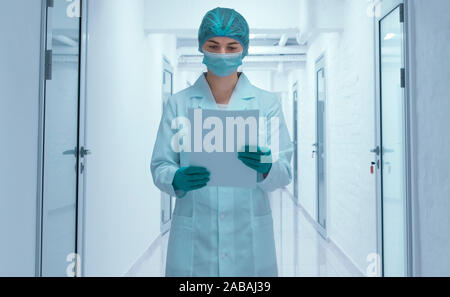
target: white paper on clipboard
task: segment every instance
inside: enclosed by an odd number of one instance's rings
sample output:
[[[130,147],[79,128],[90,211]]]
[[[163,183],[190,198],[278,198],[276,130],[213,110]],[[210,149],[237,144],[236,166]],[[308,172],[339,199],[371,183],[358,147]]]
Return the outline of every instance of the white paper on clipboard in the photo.
[[[257,185],[257,172],[247,166],[238,159],[238,151],[244,145],[256,146],[258,143],[259,119],[259,110],[244,110],[240,111],[218,110],[201,110],[201,120],[199,120],[199,110],[189,109],[189,120],[191,124],[191,152],[185,155],[188,159],[184,161],[191,166],[198,166],[207,168],[211,174],[208,186],[255,188]],[[212,143],[214,148],[222,147],[222,150],[209,152],[211,148]],[[219,136],[223,134],[222,141],[222,146],[219,139],[211,135]],[[222,123],[222,127],[216,125],[218,120]],[[236,125],[227,125],[231,121]],[[240,121],[240,125],[233,121]],[[233,145],[234,149],[230,150]]]

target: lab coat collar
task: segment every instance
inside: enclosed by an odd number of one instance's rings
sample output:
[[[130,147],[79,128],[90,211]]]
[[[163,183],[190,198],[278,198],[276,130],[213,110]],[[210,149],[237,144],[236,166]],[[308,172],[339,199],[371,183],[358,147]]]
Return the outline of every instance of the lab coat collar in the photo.
[[[236,98],[248,101],[255,98],[253,85],[250,82],[247,76],[242,72],[239,79],[232,96],[231,101]],[[193,92],[191,98],[200,99],[204,99],[207,94],[213,99],[214,99],[211,89],[207,80],[206,79],[205,73],[203,73],[196,82],[193,86]]]

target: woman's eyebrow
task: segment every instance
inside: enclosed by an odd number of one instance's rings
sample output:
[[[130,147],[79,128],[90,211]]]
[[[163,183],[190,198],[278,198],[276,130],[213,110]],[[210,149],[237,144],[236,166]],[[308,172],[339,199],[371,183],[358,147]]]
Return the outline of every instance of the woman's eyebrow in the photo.
[[[219,45],[220,43],[216,41],[212,40],[208,40],[207,42],[209,42]],[[240,43],[236,41],[232,42],[231,42],[226,45],[235,45]]]

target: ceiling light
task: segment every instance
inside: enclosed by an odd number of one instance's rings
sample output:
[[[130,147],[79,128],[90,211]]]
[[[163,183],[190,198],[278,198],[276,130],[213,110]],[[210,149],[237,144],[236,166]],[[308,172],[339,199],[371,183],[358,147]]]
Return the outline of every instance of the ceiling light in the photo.
[[[396,35],[395,33],[387,33],[385,37],[384,36],[384,40],[389,40],[393,39]]]

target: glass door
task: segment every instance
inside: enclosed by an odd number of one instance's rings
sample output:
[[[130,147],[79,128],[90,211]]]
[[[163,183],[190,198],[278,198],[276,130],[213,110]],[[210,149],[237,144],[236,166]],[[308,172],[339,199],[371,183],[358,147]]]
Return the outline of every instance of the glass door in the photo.
[[[321,230],[324,236],[326,232],[326,219],[327,215],[326,206],[326,174],[325,170],[326,152],[325,131],[326,125],[325,120],[326,118],[325,113],[326,99],[325,62],[323,57],[318,60],[316,64],[316,122],[316,142],[315,146],[317,181],[317,218],[320,230]]]
[[[294,152],[293,163],[294,173],[293,171],[294,177],[294,198],[298,204],[299,199],[298,182],[298,83],[296,82],[293,87],[293,124],[294,146]]]
[[[406,193],[406,144],[405,87],[405,52],[403,3],[381,19],[379,23],[380,65],[380,80],[381,84],[380,93],[381,139],[381,180],[383,245],[383,268],[384,276],[405,276],[407,272],[407,254]]]
[[[80,66],[81,0],[55,0],[47,2],[46,17],[47,21],[46,62],[46,73],[44,103],[43,167],[41,229],[41,256],[40,275],[45,276],[75,276],[75,269],[74,260],[77,253],[77,218],[79,155],[79,130]]]
[[[173,201],[173,197],[165,193],[161,192],[161,233],[166,233],[170,228],[170,223],[172,219]],[[162,104],[165,105],[170,97],[172,96],[173,92],[173,69],[168,61],[164,57],[163,64],[163,73],[162,96]]]

